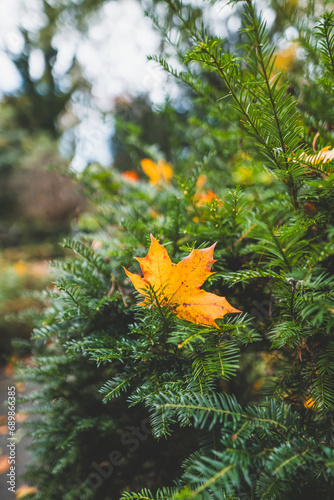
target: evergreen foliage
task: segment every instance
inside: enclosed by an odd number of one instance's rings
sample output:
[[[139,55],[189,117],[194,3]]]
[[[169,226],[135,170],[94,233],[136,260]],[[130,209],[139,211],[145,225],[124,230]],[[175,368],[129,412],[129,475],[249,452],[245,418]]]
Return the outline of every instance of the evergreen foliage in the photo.
[[[273,40],[253,1],[232,2],[242,12],[243,22],[239,44],[233,53],[227,50],[226,42],[197,26],[189,10],[177,1],[169,0],[170,17],[166,16],[166,35],[176,15],[186,44],[194,44],[183,56],[184,72],[177,72],[162,58],[161,65],[188,85],[195,98],[183,136],[172,135],[175,180],[152,185],[143,177],[133,181],[118,172],[91,165],[80,178],[95,206],[89,218],[81,221],[82,234],[76,240],[63,243],[76,254],[76,258],[57,264],[59,276],[50,298],[44,325],[36,330],[36,365],[22,371],[22,377],[43,386],[29,398],[34,402],[33,412],[45,417],[31,422],[36,460],[26,475],[39,491],[34,498],[159,499],[274,499],[331,498],[334,484],[333,419],[334,398],[333,283],[334,252],[333,233],[334,176],[331,161],[312,151],[314,130],[319,131],[322,141],[334,139],[329,125],[321,117],[321,108],[313,115],[304,85],[294,74],[294,85],[300,84],[297,100],[284,73],[276,70]],[[151,306],[142,308],[122,268],[140,272],[133,258],[146,256],[150,231],[162,242],[176,263],[194,248],[204,248],[216,241],[214,272],[204,288],[227,298],[232,305],[244,312],[218,320],[219,329],[201,326],[181,320],[165,307],[154,307],[158,297],[152,296]],[[331,65],[333,48],[332,15],[323,13],[306,45],[304,31],[299,42],[310,52],[303,62],[306,66],[321,46],[316,84],[324,102],[333,84]],[[150,416],[150,438],[137,438],[137,448],[123,449],[115,474],[79,484],[74,478],[87,478],[94,470],[92,462],[102,466],[120,433],[141,423]],[[203,188],[204,174],[210,191]],[[307,21],[314,24],[311,13]]]

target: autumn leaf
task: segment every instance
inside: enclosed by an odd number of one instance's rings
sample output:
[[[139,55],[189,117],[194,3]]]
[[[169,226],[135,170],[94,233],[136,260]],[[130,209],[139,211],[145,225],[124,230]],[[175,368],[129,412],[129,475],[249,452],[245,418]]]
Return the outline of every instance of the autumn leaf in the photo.
[[[5,455],[0,457],[0,474],[3,474],[8,471],[10,467],[9,462],[9,456]]]
[[[217,195],[212,191],[210,190],[208,190],[204,193],[196,193],[194,197],[194,200],[196,204],[196,206],[200,207],[214,200],[220,201]]]
[[[132,273],[124,268],[127,275],[138,292],[146,298],[140,305],[149,306],[151,299],[150,289],[153,291],[160,305],[166,306],[180,318],[198,324],[219,327],[214,321],[218,318],[222,318],[225,314],[241,312],[229,305],[225,298],[205,291],[199,288],[211,274],[211,265],[215,262],[213,255],[215,244],[208,248],[196,250],[194,248],[190,254],[177,264],[172,263],[165,248],[151,235],[151,244],[148,254],[143,258],[137,258],[143,273],[143,277]]]
[[[203,188],[206,182],[207,178],[204,174],[200,174],[196,182],[196,191],[193,197],[194,202],[197,207],[201,207],[206,204],[214,200],[217,200],[220,204],[221,202],[218,197],[214,192],[210,190],[205,190],[207,191],[203,192]]]
[[[154,185],[165,184],[169,184],[173,176],[173,169],[171,165],[162,159],[158,161],[158,163],[153,162],[151,159],[146,158],[141,160],[141,166],[144,172],[149,178],[149,182]]]
[[[334,149],[330,149],[330,145],[326,147],[322,148],[319,152],[313,155],[305,155],[305,154],[300,157],[303,161],[311,163],[313,165],[318,165],[320,169],[322,169],[323,171],[322,165],[328,162],[330,162],[334,160]]]
[[[37,488],[26,485],[21,485],[16,491],[16,498],[19,499],[23,499],[26,495],[37,493]]]
[[[133,170],[128,170],[121,173],[122,178],[128,182],[133,183],[135,183],[139,181],[139,176],[137,172]]]

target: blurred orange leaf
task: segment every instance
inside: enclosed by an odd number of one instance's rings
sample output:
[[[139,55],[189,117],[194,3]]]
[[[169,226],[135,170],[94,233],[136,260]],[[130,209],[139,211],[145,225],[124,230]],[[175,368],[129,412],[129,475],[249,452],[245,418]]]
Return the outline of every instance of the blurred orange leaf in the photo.
[[[16,413],[15,418],[16,422],[20,422],[19,423],[26,421],[28,416],[27,412],[19,412],[21,413]]]
[[[15,493],[17,499],[22,499],[27,495],[33,493],[37,493],[37,488],[26,485],[23,485],[18,488]]]
[[[0,474],[2,474],[8,471],[10,466],[8,461],[9,457],[9,456],[5,455],[7,456],[1,456],[0,459]]]
[[[147,306],[150,302],[150,288],[159,304],[159,305],[166,306],[180,318],[199,324],[218,327],[214,319],[221,318],[226,314],[240,312],[229,304],[226,299],[200,289],[207,278],[213,274],[210,270],[214,262],[213,255],[215,244],[208,248],[196,250],[194,248],[190,254],[177,264],[172,263],[165,248],[151,235],[151,245],[148,253],[145,258],[137,258],[143,273],[143,278],[124,269],[137,291],[145,296],[145,300],[141,305]]]
[[[194,199],[196,201],[196,205],[199,207],[200,207],[214,200],[218,200],[219,199],[217,195],[212,191],[210,190],[208,190],[204,193],[199,193],[195,194]]]
[[[214,200],[219,200],[218,196],[212,191],[210,190],[206,190],[205,192],[201,192],[201,190],[204,186],[206,182],[207,178],[204,174],[200,174],[196,182],[196,192],[194,196],[193,197],[193,201],[195,202],[196,206],[200,207]]]
[[[129,182],[134,183],[139,181],[139,176],[137,172],[133,170],[128,170],[121,173],[122,178]]]
[[[158,161],[158,163],[153,162],[153,160],[145,158],[141,160],[141,166],[144,172],[149,178],[149,182],[154,185],[165,184],[169,184],[173,176],[173,169],[171,165],[162,159]]]

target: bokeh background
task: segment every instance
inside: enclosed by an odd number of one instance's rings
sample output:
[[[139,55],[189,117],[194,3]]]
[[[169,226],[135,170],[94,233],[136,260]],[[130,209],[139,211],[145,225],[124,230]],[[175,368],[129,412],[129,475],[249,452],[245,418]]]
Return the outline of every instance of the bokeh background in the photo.
[[[89,165],[95,164],[124,173],[131,171],[141,176],[140,159],[157,150],[162,151],[168,160],[171,148],[169,131],[175,118],[184,123],[191,104],[187,90],[168,77],[159,64],[147,59],[147,55],[164,53],[164,43],[147,11],[162,20],[166,14],[164,5],[150,0],[0,0],[0,371],[0,389],[1,403],[6,399],[7,386],[12,383],[15,367],[19,361],[27,364],[31,362],[29,340],[35,317],[45,305],[39,291],[52,286],[53,276],[47,261],[63,257],[67,251],[58,243],[65,237],[74,236],[79,231],[94,229],[94,218],[90,216],[90,200],[84,185],[80,183],[80,173]],[[237,43],[241,20],[237,9],[233,10],[227,1],[214,6],[206,5],[202,14],[213,31],[226,38],[231,47]],[[0,417],[0,498],[6,498],[5,476],[8,465],[4,448],[6,429],[5,407],[1,404]],[[298,33],[290,25],[279,43],[282,67],[300,55],[293,42]],[[263,2],[262,14],[269,26],[277,21],[275,10]],[[22,430],[19,460],[21,473],[29,456],[24,450],[27,441]],[[23,382],[16,386],[22,394],[28,389]],[[172,55],[171,60],[178,68],[178,59]],[[194,9],[200,4],[192,1]]]

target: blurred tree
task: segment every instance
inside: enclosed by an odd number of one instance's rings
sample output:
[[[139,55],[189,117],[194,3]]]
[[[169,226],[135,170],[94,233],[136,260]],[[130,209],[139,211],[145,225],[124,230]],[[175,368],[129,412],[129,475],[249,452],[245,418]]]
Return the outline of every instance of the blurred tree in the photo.
[[[70,101],[75,91],[85,92],[89,90],[89,85],[82,75],[74,55],[66,71],[60,75],[55,73],[54,66],[57,60],[57,51],[53,42],[55,34],[68,23],[80,30],[87,30],[87,17],[103,4],[102,0],[89,0],[51,3],[44,0],[41,4],[40,15],[44,22],[40,29],[32,31],[19,27],[24,42],[23,47],[19,54],[7,52],[21,76],[21,87],[15,92],[5,96],[0,111],[0,130],[1,140],[0,163],[0,245],[16,244],[20,241],[32,241],[46,235],[59,234],[59,231],[68,230],[70,218],[82,202],[70,180],[61,177],[57,173],[46,172],[47,167],[55,166],[60,170],[66,171],[70,158],[62,158],[59,152],[59,140],[64,130],[59,120],[64,113],[70,113]],[[41,75],[37,78],[31,74],[31,58],[37,51],[40,56]],[[41,198],[36,203],[36,197]]]
[[[77,123],[70,104],[74,92],[84,93],[89,91],[89,84],[83,77],[75,56],[61,74],[54,69],[58,54],[53,37],[67,26],[82,31],[87,29],[87,18],[104,3],[100,0],[44,2],[27,2],[22,8],[26,7],[28,16],[34,16],[33,6],[41,7],[38,15],[43,22],[38,29],[28,29],[18,25],[24,44],[19,53],[7,51],[8,55],[15,65],[21,78],[21,84],[18,90],[4,94],[0,109],[0,249],[12,248],[0,256],[0,306],[1,362],[5,361],[11,350],[11,339],[15,337],[28,337],[32,327],[29,319],[13,319],[13,312],[19,313],[36,302],[31,299],[26,299],[25,294],[45,285],[47,277],[38,275],[34,280],[28,269],[24,279],[17,276],[16,270],[17,260],[32,261],[32,269],[37,258],[44,260],[62,253],[58,246],[45,244],[47,239],[58,243],[60,234],[68,234],[73,218],[78,216],[85,204],[84,198],[77,185],[70,179],[68,167],[71,159],[71,150],[66,158],[60,154],[59,143],[65,128],[62,118],[66,116],[70,126]],[[32,59],[37,53],[39,57],[40,76],[36,77],[31,70]],[[12,247],[25,245],[21,252],[16,252]]]

